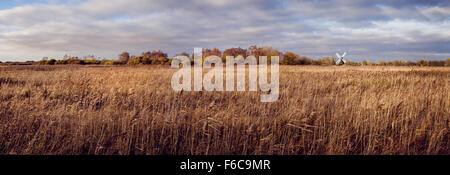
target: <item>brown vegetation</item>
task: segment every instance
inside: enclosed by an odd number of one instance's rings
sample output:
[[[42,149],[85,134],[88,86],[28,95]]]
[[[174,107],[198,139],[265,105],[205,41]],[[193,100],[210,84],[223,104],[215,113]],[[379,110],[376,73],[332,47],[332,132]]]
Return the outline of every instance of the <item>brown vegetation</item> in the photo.
[[[174,92],[170,85],[170,78],[176,70],[161,66],[120,66],[20,66],[0,67],[0,154],[248,154],[252,155],[267,154],[449,154],[450,100],[449,92],[450,68],[390,67],[280,66],[280,99],[274,103],[259,103],[259,92]]]
[[[140,56],[132,56],[127,52],[123,52],[118,55],[118,60],[96,59],[94,55],[87,56],[82,59],[66,55],[61,60],[44,58],[44,59],[36,63],[31,61],[27,62],[14,62],[0,63],[4,65],[29,65],[33,64],[46,65],[65,65],[69,64],[90,65],[94,64],[113,65],[170,65],[172,58],[169,58],[167,53],[160,50],[143,52]],[[289,51],[283,53],[272,47],[266,46],[263,47],[251,46],[246,49],[239,48],[230,48],[226,49],[222,52],[216,48],[211,49],[207,48],[202,50],[203,59],[209,56],[220,56],[225,64],[226,56],[235,56],[233,57],[241,56],[245,58],[248,56],[255,56],[257,59],[260,56],[279,56],[280,60],[280,64],[285,65],[335,65],[336,57],[332,56],[319,58],[315,60],[305,56],[301,56]],[[446,60],[427,60],[427,57],[423,57],[422,59],[414,62],[412,61],[397,60],[387,61],[378,61],[375,63],[368,61],[357,62],[349,61],[346,62],[347,65],[356,66],[366,66],[370,65],[377,66],[429,66],[438,67],[450,66],[450,57]],[[194,55],[184,52],[173,56],[186,56],[191,58],[191,62],[194,62]]]

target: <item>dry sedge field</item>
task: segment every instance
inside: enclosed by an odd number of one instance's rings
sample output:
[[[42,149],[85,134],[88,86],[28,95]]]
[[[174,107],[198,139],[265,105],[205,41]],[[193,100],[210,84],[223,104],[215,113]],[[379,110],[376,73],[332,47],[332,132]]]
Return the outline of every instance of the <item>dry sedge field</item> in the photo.
[[[259,103],[259,92],[173,92],[170,83],[172,74],[177,70],[166,67],[144,66],[138,67],[40,66],[18,66],[14,67],[0,67],[0,154],[168,154],[172,155],[187,154],[236,154],[241,155],[284,154],[450,154],[450,94],[450,68],[390,67],[280,66],[280,99],[273,103]]]

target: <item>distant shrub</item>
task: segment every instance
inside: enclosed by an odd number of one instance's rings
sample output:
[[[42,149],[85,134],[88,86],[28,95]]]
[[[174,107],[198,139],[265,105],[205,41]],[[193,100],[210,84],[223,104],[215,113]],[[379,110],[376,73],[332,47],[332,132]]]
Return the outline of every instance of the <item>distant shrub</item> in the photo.
[[[334,57],[324,57],[319,59],[318,59],[316,63],[316,64],[321,65],[335,65]]]
[[[416,64],[416,65],[421,66],[428,66],[428,63],[424,60],[419,60],[421,61],[417,61]]]
[[[360,66],[361,64],[361,63],[350,61],[346,61],[345,65],[346,63],[346,65],[355,66]]]
[[[133,57],[129,60],[127,64],[133,65],[137,65],[142,64],[140,65],[147,64],[151,64],[151,59],[147,58],[145,58],[142,56],[136,56],[138,57]]]
[[[125,63],[119,60],[102,60],[101,64],[108,65],[120,65],[125,64]]]
[[[99,60],[84,60],[84,63],[87,64],[101,64],[101,61]]]
[[[51,59],[49,60],[42,60],[37,63],[40,65],[54,65],[57,61],[55,59]]]
[[[417,64],[411,61],[409,61],[405,64],[407,64],[407,66],[415,66]]]
[[[85,64],[84,60],[76,59],[70,58],[72,59],[67,59],[66,62],[67,60],[67,64]]]
[[[406,66],[406,61],[399,60],[395,60],[390,62],[392,63],[391,64],[394,66]]]
[[[42,65],[61,65],[74,64],[78,64],[82,65],[87,64],[101,64],[102,62],[103,61],[93,59],[87,60],[82,60],[75,57],[71,58],[68,58],[60,60],[51,59],[49,60],[42,60],[38,62],[37,63],[37,64]]]
[[[373,64],[369,61],[365,60],[360,63],[360,64],[364,66],[372,65]]]
[[[165,53],[160,50],[155,50],[151,52],[150,51],[142,53],[142,55],[140,56],[131,57],[127,63],[128,64],[132,65],[136,65],[140,64],[147,65],[153,64],[154,65],[162,64],[166,64],[169,60],[167,56],[167,53]]]
[[[39,65],[45,65],[46,64],[46,60],[41,60],[36,63]]]
[[[158,57],[160,58],[155,58],[152,60],[152,64],[155,65],[163,65],[167,63],[168,61],[168,59],[164,57]]]
[[[446,62],[444,61],[429,61],[428,64],[430,66],[445,66],[446,64]]]
[[[56,64],[68,64],[67,60],[58,60],[57,59]]]
[[[286,52],[284,55],[284,57],[280,62],[280,64],[289,65],[309,65],[313,64],[313,60],[309,58],[304,56],[300,56],[294,53],[290,52]]]

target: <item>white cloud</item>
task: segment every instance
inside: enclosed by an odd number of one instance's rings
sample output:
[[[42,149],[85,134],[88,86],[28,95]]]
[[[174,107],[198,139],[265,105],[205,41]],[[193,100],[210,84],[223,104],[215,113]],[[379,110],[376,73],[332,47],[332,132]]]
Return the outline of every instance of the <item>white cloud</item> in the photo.
[[[307,56],[316,57],[328,55],[338,50],[353,50],[354,55],[349,55],[351,59],[364,59],[379,56],[380,50],[385,50],[386,57],[396,58],[404,54],[406,58],[419,58],[424,55],[434,55],[438,58],[445,58],[449,47],[441,44],[449,43],[450,31],[448,7],[434,6],[416,6],[406,5],[401,7],[375,4],[370,1],[355,3],[348,1],[292,1],[287,2],[271,1],[211,1],[137,0],[89,0],[87,1],[74,1],[67,3],[55,2],[47,4],[31,4],[0,11],[0,61],[16,59],[24,60],[41,58],[45,56],[58,57],[68,54],[80,56],[94,54],[101,57],[114,58],[121,52],[126,50],[136,54],[153,49],[162,49],[171,55],[197,47],[217,47],[222,49],[228,47],[246,47],[250,45],[271,45],[282,50],[290,50]],[[407,48],[414,48],[422,52],[414,53]]]

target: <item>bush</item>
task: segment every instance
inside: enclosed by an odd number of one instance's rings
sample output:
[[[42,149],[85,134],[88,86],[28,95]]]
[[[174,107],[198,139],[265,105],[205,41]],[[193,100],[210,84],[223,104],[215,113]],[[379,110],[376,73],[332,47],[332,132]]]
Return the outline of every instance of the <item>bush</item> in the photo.
[[[134,57],[130,59],[127,63],[129,65],[164,65],[170,64],[169,59],[165,57],[158,57],[150,58],[152,57],[137,56],[139,57]]]
[[[85,60],[85,62],[84,60],[85,64],[101,64],[101,61],[99,60]]]
[[[365,60],[362,62],[361,61],[361,65],[366,66],[371,65],[373,64],[369,61]]]
[[[445,66],[446,62],[445,64],[445,61],[429,61],[428,64],[430,66]]]
[[[361,64],[361,63],[350,61],[346,61],[345,65],[346,63],[346,65],[355,66],[360,66]]]
[[[280,64],[289,65],[309,65],[313,64],[313,60],[309,58],[304,56],[300,56],[291,52],[286,52],[284,55],[284,60],[283,58],[280,62]]]
[[[105,65],[120,65],[125,64],[125,63],[119,60],[103,60],[101,63]]]
[[[335,65],[335,62],[333,57],[322,57],[324,58],[320,58],[316,63],[318,65]]]
[[[163,65],[168,62],[168,59],[164,57],[158,57],[160,58],[155,58],[152,60],[152,64],[155,65]]]
[[[42,60],[37,63],[40,65],[54,65],[57,61],[55,59],[51,59],[49,60]]]

